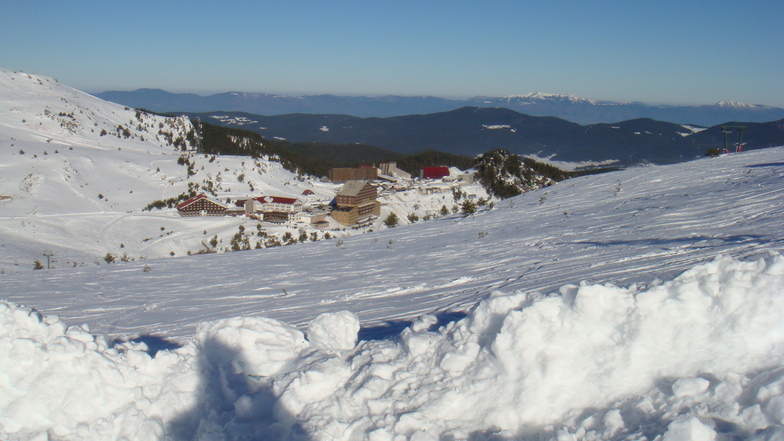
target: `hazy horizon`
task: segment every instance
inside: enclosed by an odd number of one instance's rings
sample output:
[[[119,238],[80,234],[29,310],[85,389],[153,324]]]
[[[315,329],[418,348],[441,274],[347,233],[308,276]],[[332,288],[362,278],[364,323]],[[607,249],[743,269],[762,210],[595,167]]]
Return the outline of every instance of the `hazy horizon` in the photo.
[[[9,43],[0,47],[4,68],[51,76],[77,89],[94,92],[147,88],[203,95],[232,91],[300,96],[325,94],[351,96],[426,96],[460,98],[479,96],[499,97],[537,92],[577,96],[599,101],[640,102],[649,104],[696,105],[730,101],[784,108],[784,57],[779,56],[784,30],[777,21],[784,15],[784,3],[758,0],[740,6],[726,1],[704,3],[664,1],[653,4],[604,0],[597,2],[529,2],[503,1],[490,6],[468,1],[446,3],[428,2],[362,3],[353,1],[270,3],[238,1],[217,5],[202,1],[183,3],[142,1],[124,4],[90,0],[77,3],[12,2],[5,5],[0,34]]]

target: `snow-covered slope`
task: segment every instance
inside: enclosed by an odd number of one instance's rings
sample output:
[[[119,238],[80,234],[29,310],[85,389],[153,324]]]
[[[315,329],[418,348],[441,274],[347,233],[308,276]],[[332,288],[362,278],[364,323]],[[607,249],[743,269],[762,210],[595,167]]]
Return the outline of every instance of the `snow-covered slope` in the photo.
[[[205,249],[203,243],[216,235],[227,242],[243,221],[239,219],[182,220],[173,210],[143,211],[151,202],[175,198],[197,186],[199,192],[208,187],[221,197],[269,194],[296,197],[306,189],[314,191],[317,197],[327,198],[334,194],[334,187],[300,180],[275,161],[242,157],[208,157],[193,153],[193,128],[187,117],[173,118],[154,115],[101,100],[42,76],[0,70],[0,157],[0,271],[30,270],[35,260],[47,263],[43,253],[55,255],[55,267],[94,265],[108,254],[135,259],[180,255]],[[188,157],[188,164],[180,160],[182,154]]]
[[[434,440],[439,439],[781,439],[784,435],[784,287],[784,148],[774,148],[662,167],[648,167],[574,179],[497,203],[494,209],[471,217],[453,216],[361,236],[264,250],[3,275],[2,297],[12,303],[0,307],[0,347],[9,356],[0,358],[0,428],[12,439],[298,439]],[[135,337],[139,343],[113,343]]]

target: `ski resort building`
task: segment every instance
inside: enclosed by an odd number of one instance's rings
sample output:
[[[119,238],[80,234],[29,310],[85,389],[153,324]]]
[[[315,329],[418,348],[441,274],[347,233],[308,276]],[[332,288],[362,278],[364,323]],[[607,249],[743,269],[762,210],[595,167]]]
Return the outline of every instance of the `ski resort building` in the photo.
[[[333,168],[328,171],[328,178],[334,182],[343,182],[355,180],[364,181],[375,180],[378,176],[378,168],[367,165],[354,168]]]
[[[214,198],[209,197],[204,194],[200,194],[181,203],[176,207],[181,216],[185,217],[194,216],[225,216],[228,208],[228,206]]]
[[[296,198],[273,196],[264,196],[250,199],[245,202],[245,209],[246,213],[256,213],[279,212],[293,213],[294,212],[302,211],[303,205],[301,201]]]
[[[406,180],[411,179],[411,174],[401,169],[397,168],[396,162],[386,162],[380,164],[379,169],[379,177],[393,182],[402,179]]]
[[[420,171],[420,179],[441,179],[450,175],[449,167],[423,167]]]
[[[335,204],[330,214],[337,221],[345,226],[352,226],[363,220],[369,219],[371,216],[380,216],[380,203],[377,199],[379,191],[367,181],[348,181],[337,194],[335,200]]]
[[[265,221],[275,223],[284,223],[290,220],[291,216],[302,211],[303,205],[299,199],[286,197],[272,196],[264,196],[246,200],[244,205],[246,214],[260,216]]]

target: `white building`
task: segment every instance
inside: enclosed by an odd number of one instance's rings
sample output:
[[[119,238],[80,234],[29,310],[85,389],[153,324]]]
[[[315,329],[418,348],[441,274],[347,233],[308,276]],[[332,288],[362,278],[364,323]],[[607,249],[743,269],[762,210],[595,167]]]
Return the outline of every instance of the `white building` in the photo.
[[[301,212],[303,208],[303,204],[299,199],[293,198],[273,196],[263,196],[258,198],[248,199],[245,203],[245,209],[246,213],[270,213],[274,212],[281,213],[294,213]]]

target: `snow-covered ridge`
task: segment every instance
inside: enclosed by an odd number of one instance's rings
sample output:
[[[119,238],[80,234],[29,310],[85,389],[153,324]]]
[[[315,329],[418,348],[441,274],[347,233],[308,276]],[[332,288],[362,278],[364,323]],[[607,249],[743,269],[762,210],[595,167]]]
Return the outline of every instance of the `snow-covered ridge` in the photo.
[[[750,109],[758,109],[762,110],[771,109],[773,108],[767,106],[755,104],[751,104],[735,101],[720,101],[715,104],[715,106],[725,108]]]
[[[152,202],[176,198],[189,191],[220,192],[223,196],[252,195],[256,192],[297,196],[308,188],[321,197],[328,197],[324,190],[302,182],[275,161],[237,157],[214,158],[194,154],[196,137],[193,126],[187,117],[163,117],[105,101],[61,84],[52,78],[2,69],[0,76],[0,149],[3,159],[0,175],[0,242],[4,249],[0,254],[0,271],[32,268],[30,262],[45,260],[42,253],[54,253],[57,268],[99,263],[109,253],[134,259],[180,255],[204,249],[204,243],[216,236],[221,240],[234,234],[225,222],[183,222],[175,212],[144,211]],[[210,231],[210,237],[204,238],[204,231]]]
[[[532,93],[512,95],[506,96],[500,99],[510,102],[514,101],[518,102],[523,101],[529,101],[533,102],[538,101],[548,101],[561,102],[565,101],[578,103],[594,104],[598,104],[598,102],[590,99],[579,97],[569,94],[554,94],[538,92],[532,92]]]
[[[164,117],[134,110],[117,104],[107,102],[75,89],[62,85],[58,81],[48,77],[0,69],[0,94],[5,104],[0,110],[0,122],[4,127],[2,135],[12,135],[16,141],[41,141],[63,145],[107,149],[125,148],[140,151],[148,151],[153,148],[156,154],[191,149],[186,138],[193,128],[186,117]],[[178,149],[173,148],[176,141]]]

